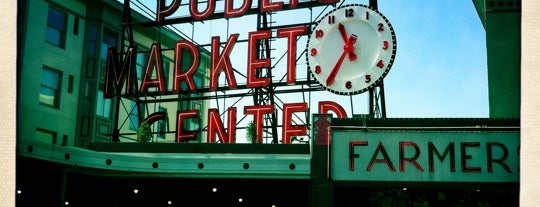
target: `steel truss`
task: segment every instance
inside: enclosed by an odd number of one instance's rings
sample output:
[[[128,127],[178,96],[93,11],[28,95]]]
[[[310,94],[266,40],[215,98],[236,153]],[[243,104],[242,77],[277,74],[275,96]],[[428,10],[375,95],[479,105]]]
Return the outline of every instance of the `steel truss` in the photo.
[[[254,105],[276,105],[276,111],[270,114],[266,114],[263,119],[263,143],[279,143],[279,133],[278,128],[282,127],[278,120],[277,116],[282,109],[275,102],[283,104],[283,100],[279,98],[278,94],[302,93],[303,100],[311,106],[310,100],[311,92],[326,90],[308,73],[306,79],[296,81],[295,85],[291,86],[284,81],[285,75],[279,81],[275,81],[272,71],[285,56],[285,52],[279,56],[274,56],[272,46],[273,38],[261,40],[257,44],[257,59],[269,58],[277,61],[270,67],[257,70],[256,77],[270,77],[270,85],[266,87],[254,88],[249,88],[245,85],[239,84],[234,90],[224,86],[218,87],[216,91],[211,91],[207,88],[198,89],[194,92],[181,91],[178,95],[171,92],[161,93],[152,93],[129,95],[117,95],[114,102],[116,106],[115,110],[114,127],[112,137],[112,142],[118,142],[120,136],[132,135],[134,134],[119,134],[119,111],[123,109],[128,113],[132,110],[137,110],[138,125],[143,121],[142,106],[148,103],[173,102],[200,100],[214,100],[219,107],[219,101],[234,98],[245,98],[251,96]],[[133,25],[141,25],[147,27],[159,27],[165,25],[181,24],[196,21],[189,17],[183,17],[167,19],[160,24],[154,21],[148,22],[132,22],[130,0],[124,0],[121,48],[123,55],[129,46],[136,46],[133,37]],[[246,15],[257,15],[257,30],[276,30],[276,29],[296,26],[309,25],[309,31],[316,20],[324,15],[326,9],[314,17],[313,10],[309,9],[311,17],[311,22],[296,24],[276,25],[277,22],[272,20],[273,12],[261,12],[253,8],[247,11]],[[377,85],[369,90],[369,112],[368,117],[385,118],[386,114],[383,81],[380,81]],[[310,112],[308,111],[302,116],[294,115],[297,121],[302,122],[294,124],[306,126],[310,132]],[[298,8],[310,8],[317,5],[316,0],[306,2],[298,2]],[[130,109],[123,104],[122,100],[136,101],[136,109]],[[297,55],[296,64],[305,60],[305,49],[303,52]],[[377,9],[377,0],[369,0],[369,6]],[[222,19],[224,14],[216,14],[207,19]],[[326,5],[327,8],[340,6],[346,2],[342,1],[338,4]],[[201,126],[197,132],[207,131],[207,126]],[[245,77],[245,74],[234,69],[235,74]],[[227,108],[223,105],[222,115],[227,114]],[[178,33],[189,39],[183,32],[176,29]],[[165,4],[163,0],[158,0],[157,4]],[[189,93],[197,93],[199,96],[190,96]],[[238,120],[237,124],[246,118],[245,116]],[[210,45],[197,44],[202,48]],[[123,120],[122,125],[129,121],[134,120]],[[248,40],[237,40],[237,42],[245,42]],[[226,43],[220,43],[221,48]],[[236,127],[241,130],[246,127]],[[167,133],[174,133],[174,131],[167,131]],[[137,80],[132,81],[137,85]],[[130,71],[135,72],[134,67]],[[235,106],[236,102],[229,106]]]

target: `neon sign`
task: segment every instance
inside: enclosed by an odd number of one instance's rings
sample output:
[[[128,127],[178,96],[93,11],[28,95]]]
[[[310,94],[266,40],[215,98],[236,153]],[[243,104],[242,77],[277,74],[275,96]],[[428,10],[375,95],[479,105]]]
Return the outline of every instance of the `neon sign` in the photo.
[[[136,75],[129,71],[136,60],[136,56],[137,50],[136,45],[128,48],[124,62],[119,62],[115,47],[108,50],[106,83],[105,92],[105,97],[111,97],[116,94],[119,94],[127,76],[127,86],[125,89],[125,95],[135,95],[132,81]],[[197,46],[193,43],[186,40],[181,40],[175,43],[174,56],[174,69],[172,93],[176,94],[180,92],[180,83],[185,81],[190,91],[197,91],[193,78],[200,61],[200,52]],[[210,91],[217,91],[218,76],[223,72],[225,75],[229,89],[234,89],[238,86],[234,75],[230,55],[236,43],[239,34],[231,34],[222,51],[219,51],[220,37],[216,36],[212,37],[212,42],[210,76]],[[270,67],[270,58],[257,59],[255,47],[258,40],[271,38],[271,30],[262,30],[249,33],[248,44],[247,81],[247,86],[251,88],[270,86],[270,77],[255,77],[256,70],[266,67]],[[151,47],[148,62],[142,80],[141,86],[138,92],[144,94],[148,94],[151,88],[155,88],[158,94],[164,95],[168,92],[165,86],[165,81],[163,71],[163,58],[161,52],[161,46],[155,42]],[[307,34],[308,29],[305,25],[299,27],[287,28],[278,30],[278,37],[288,38],[288,45],[287,84],[294,84],[296,79],[296,67],[295,63],[296,57],[296,36]],[[182,56],[183,51],[188,53],[192,56],[191,66],[183,71],[182,65],[183,61]],[[117,91],[112,91],[114,87]],[[154,73],[155,78],[152,77]]]
[[[199,0],[190,0],[189,3],[189,12],[191,17],[196,20],[204,20],[208,18],[215,13],[216,4],[216,0],[210,0],[206,1],[206,7],[204,11],[200,11],[199,4]],[[243,0],[242,5],[238,8],[234,8],[233,4],[234,0],[224,0],[224,18],[239,17],[245,15],[252,5],[252,0]],[[166,6],[164,0],[159,0],[157,9],[156,22],[163,23],[166,17],[170,16],[176,12],[180,6],[181,0],[173,0],[169,6]],[[260,13],[274,11],[283,10],[285,5],[283,1],[276,1],[263,0],[259,1],[258,10]],[[297,0],[290,0],[288,6],[289,9],[294,9],[298,7],[299,1]],[[329,4],[338,2],[338,0],[318,0],[319,3]]]
[[[160,44],[154,43],[150,47],[148,60],[143,72],[142,77],[137,77],[137,73],[133,69],[137,60],[137,47],[132,45],[120,56],[115,48],[109,48],[107,56],[107,69],[104,93],[105,98],[111,98],[115,96],[148,96],[192,93],[203,90],[213,92],[218,90],[218,78],[223,73],[229,89],[236,89],[238,85],[234,74],[230,55],[238,41],[239,33],[234,33],[229,35],[224,45],[220,42],[221,36],[212,36],[210,42],[209,88],[198,88],[194,80],[194,76],[201,62],[201,52],[196,44],[187,40],[178,40],[174,45],[174,62],[171,88],[167,88],[163,65],[162,49]],[[271,67],[271,58],[258,58],[257,53],[258,42],[275,38],[285,38],[287,43],[287,72],[286,83],[290,85],[296,85],[296,77],[297,41],[298,37],[309,34],[309,25],[296,26],[279,28],[273,37],[271,29],[265,29],[249,32],[247,42],[247,70],[245,71],[248,88],[258,88],[270,86],[272,80],[268,77],[260,77],[256,75],[261,69]],[[224,124],[217,109],[209,108],[207,112],[207,143],[213,143],[219,140],[222,143],[234,143],[236,134],[236,117],[238,112],[236,107],[228,107],[226,122],[229,130],[225,129]],[[308,112],[307,103],[284,103],[282,107],[282,143],[287,144],[291,143],[291,137],[307,135],[307,127],[303,125],[293,125],[292,121],[293,113]],[[274,113],[277,108],[273,105],[255,105],[243,107],[243,114],[253,116],[257,134],[256,141],[262,143],[263,116]],[[195,138],[197,133],[181,129],[188,119],[198,118],[200,114],[199,110],[191,109],[178,111],[176,117],[176,142],[181,142]],[[205,11],[200,11],[198,0],[191,0],[189,6],[189,12],[191,17],[196,20],[204,20],[215,14],[215,0],[207,1]],[[180,4],[180,0],[173,0],[169,6],[165,6],[165,1],[158,1],[156,23],[162,25],[164,21],[178,10]],[[247,13],[253,3],[249,0],[244,0],[240,8],[233,8],[232,0],[225,0],[224,18],[239,17]],[[335,112],[340,119],[347,116],[345,110],[337,103],[330,101],[320,101],[318,112],[322,113]],[[267,0],[261,0],[258,6],[258,11],[263,12],[284,10],[284,3],[279,1],[271,2]],[[148,116],[145,120],[154,121],[164,117],[162,113],[156,112]],[[288,9],[297,8],[298,0],[293,0],[288,3]],[[186,65],[184,55],[188,53],[191,58]],[[335,3],[336,1],[326,1],[320,0],[321,4]],[[181,89],[181,83],[185,83],[188,89]],[[136,85],[140,78],[140,88]]]

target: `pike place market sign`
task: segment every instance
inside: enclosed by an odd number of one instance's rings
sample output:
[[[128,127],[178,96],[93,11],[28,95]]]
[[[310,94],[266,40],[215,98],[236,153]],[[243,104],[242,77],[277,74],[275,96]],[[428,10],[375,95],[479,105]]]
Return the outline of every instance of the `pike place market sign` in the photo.
[[[417,131],[347,130],[338,129],[331,131],[331,172],[333,180],[348,181],[391,181],[414,182],[519,182],[519,131]]]
[[[358,94],[374,87],[388,72],[394,60],[396,49],[395,35],[389,22],[380,12],[367,6],[354,4],[337,8],[325,16],[325,20],[320,20],[315,30],[310,29],[311,22],[304,25],[290,25],[276,28],[275,34],[270,28],[260,29],[247,33],[247,65],[245,75],[248,89],[267,87],[274,87],[272,77],[259,75],[262,69],[272,68],[271,57],[259,57],[259,42],[280,37],[287,40],[287,47],[286,85],[296,85],[297,39],[301,36],[310,35],[309,58],[318,81],[331,91],[341,95]],[[209,75],[209,88],[199,88],[195,83],[194,76],[200,67],[202,57],[199,45],[189,40],[179,39],[172,48],[162,48],[161,43],[153,43],[148,52],[146,67],[138,74],[135,68],[137,61],[138,47],[132,42],[123,52],[114,47],[108,48],[107,56],[104,98],[123,97],[136,100],[141,97],[223,91],[241,88],[236,81],[231,54],[240,34],[232,33],[223,44],[220,36],[212,36],[210,40],[210,64],[206,71]],[[285,103],[280,107],[270,104],[265,105],[257,104],[244,107],[243,115],[253,115],[257,142],[262,144],[263,116],[275,113],[277,108],[282,109],[282,143],[291,144],[291,137],[307,135],[307,126],[292,124],[293,113],[300,113],[309,111],[307,102]],[[235,143],[237,108],[231,105],[227,110],[227,131],[217,108],[207,108],[207,142]],[[206,7],[199,5],[199,0],[189,0],[189,16],[195,21],[201,21],[222,15],[226,18],[240,17],[252,11],[252,0],[244,0],[240,7],[234,6],[232,0],[225,0],[223,13],[216,13],[216,0],[206,1]],[[329,5],[339,0],[316,0],[304,1],[290,0],[287,5],[282,1],[261,0],[257,5],[259,13],[274,12],[291,9],[299,9],[300,3],[309,7]],[[176,120],[176,142],[183,142],[193,140],[198,132],[189,132],[183,129],[187,119],[198,119],[202,113],[197,109],[177,111]],[[163,0],[157,0],[155,27],[174,24],[172,16],[181,7],[180,0],[174,0],[168,4]],[[320,101],[318,113],[335,112],[340,119],[348,116],[342,106],[332,101]],[[174,50],[173,77],[165,75],[162,50]],[[138,118],[151,124],[158,120],[167,119],[165,112],[155,112],[143,117],[137,112]],[[224,73],[227,88],[218,87],[220,73]],[[159,102],[165,102],[171,99],[155,99]],[[181,101],[179,97],[170,101]],[[187,85],[183,90],[181,82]],[[171,87],[166,83],[172,80]]]

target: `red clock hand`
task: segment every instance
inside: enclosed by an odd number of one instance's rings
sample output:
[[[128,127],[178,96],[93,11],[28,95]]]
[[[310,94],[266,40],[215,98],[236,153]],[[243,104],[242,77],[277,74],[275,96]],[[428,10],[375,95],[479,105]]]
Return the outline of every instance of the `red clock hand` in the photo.
[[[349,39],[348,44],[347,44],[349,48],[348,47],[349,51],[349,60],[352,61],[356,60],[357,58],[357,56],[354,51],[355,51],[354,44],[356,43],[357,37],[356,35],[352,34],[352,35]]]
[[[347,39],[347,35],[345,26],[341,23],[338,24],[338,29],[341,35],[343,40],[345,43],[345,45],[353,45],[356,41],[356,35],[352,34],[354,36],[354,40],[350,39],[351,38]],[[349,51],[349,60],[351,61],[355,61],[353,60],[357,59],[357,55],[355,54],[354,49]],[[355,42],[350,42],[353,41]]]
[[[345,27],[342,23],[339,23],[338,28],[339,31],[341,35],[343,40],[345,43],[346,45],[348,42],[347,35]]]
[[[335,78],[337,74],[345,57],[345,55],[349,52],[345,50],[344,50],[338,61],[332,70],[328,77],[326,81],[326,85],[328,86],[334,83]]]
[[[347,54],[349,54],[349,58],[351,61],[356,59],[357,57],[355,53],[354,55],[354,46],[353,46],[357,39],[356,35],[352,35],[348,40],[344,47],[344,50],[342,54],[338,60],[336,64],[329,75],[327,79],[326,84],[328,86],[334,83],[335,78],[337,74],[346,55]],[[351,56],[351,52],[353,52],[353,56]]]

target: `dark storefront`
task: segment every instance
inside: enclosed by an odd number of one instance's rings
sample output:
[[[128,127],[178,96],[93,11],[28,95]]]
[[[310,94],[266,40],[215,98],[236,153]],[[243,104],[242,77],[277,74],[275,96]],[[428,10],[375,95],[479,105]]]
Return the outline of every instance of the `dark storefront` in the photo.
[[[93,170],[61,165],[27,158],[19,157],[17,173],[17,187],[20,192],[17,196],[17,206],[136,206],[145,207],[156,206],[268,206],[308,206],[308,200],[309,188],[307,180],[265,179],[236,179],[228,178],[224,179],[212,178],[208,179],[196,178],[152,177],[107,176],[99,175],[104,173]],[[64,198],[60,198],[64,189]],[[65,183],[65,189],[61,187]]]

